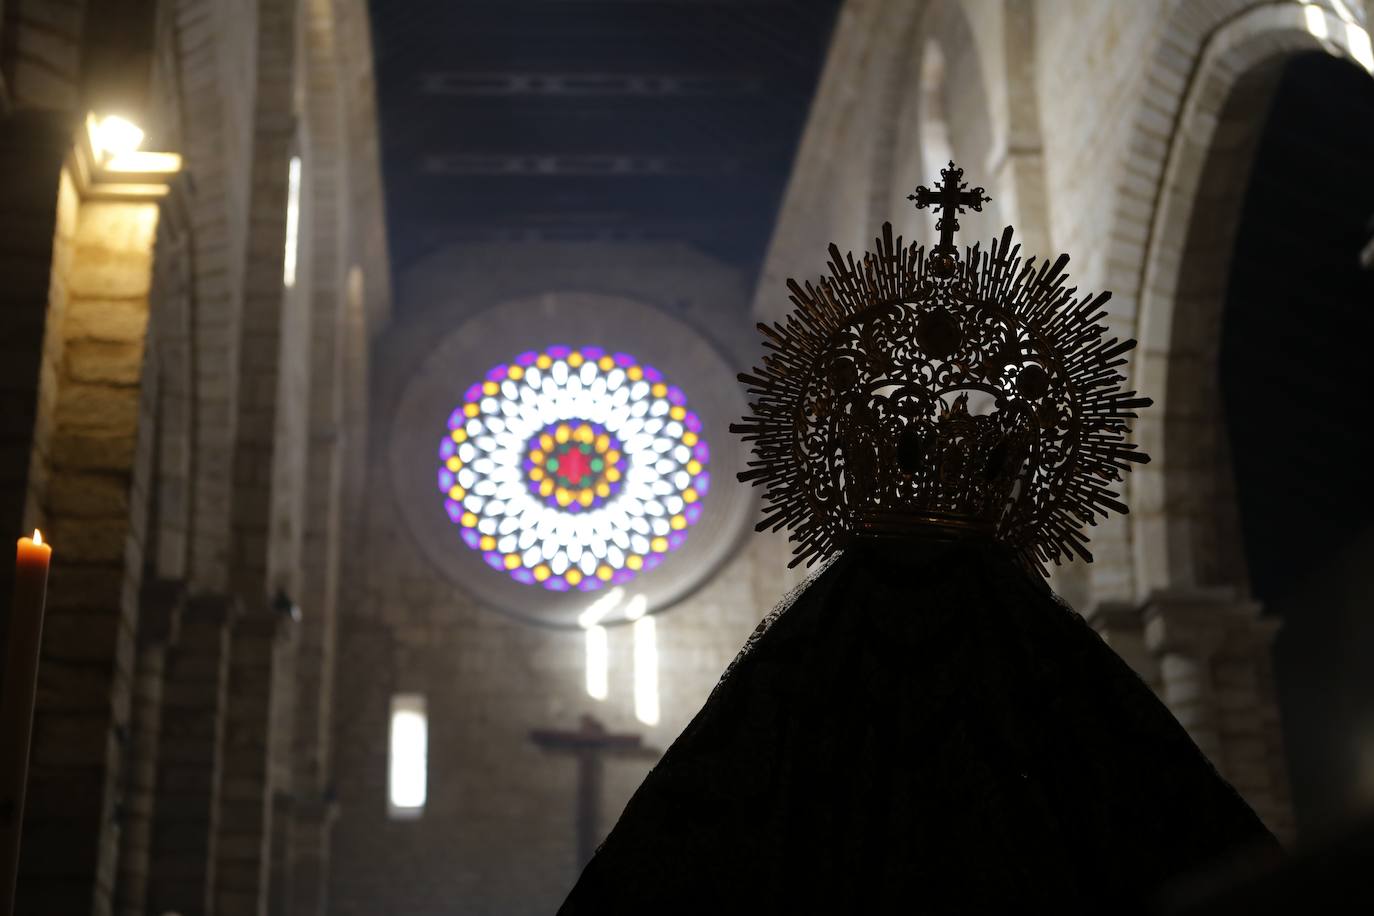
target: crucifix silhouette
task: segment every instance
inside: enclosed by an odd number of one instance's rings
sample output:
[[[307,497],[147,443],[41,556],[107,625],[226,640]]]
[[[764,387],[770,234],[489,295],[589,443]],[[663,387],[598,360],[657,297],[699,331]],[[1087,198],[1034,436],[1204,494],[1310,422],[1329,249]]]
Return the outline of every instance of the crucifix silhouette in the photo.
[[[661,755],[659,751],[643,745],[641,735],[611,733],[594,717],[583,714],[577,731],[542,729],[531,730],[530,737],[534,743],[547,751],[574,755],[578,765],[578,789],[576,810],[577,849],[579,870],[590,860],[600,836],[599,816],[601,805],[604,756],[657,760]]]
[[[947,168],[941,170],[942,181],[936,183],[933,189],[923,185],[918,187],[914,193],[908,196],[908,200],[914,201],[917,209],[929,208],[940,214],[935,227],[940,233],[940,241],[932,252],[958,256],[953,241],[954,234],[960,227],[956,216],[967,208],[981,213],[982,204],[990,200],[981,186],[967,190],[967,183],[962,181],[964,171],[951,160]]]

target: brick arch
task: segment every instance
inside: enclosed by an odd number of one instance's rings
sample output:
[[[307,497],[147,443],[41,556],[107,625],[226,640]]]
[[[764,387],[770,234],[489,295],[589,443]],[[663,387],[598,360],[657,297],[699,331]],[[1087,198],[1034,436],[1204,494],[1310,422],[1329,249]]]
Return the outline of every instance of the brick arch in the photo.
[[[1342,22],[1327,14],[1328,40],[1320,42],[1307,28],[1303,5],[1267,4],[1236,12],[1205,34],[1189,77],[1176,92],[1174,130],[1165,154],[1153,162],[1155,202],[1148,214],[1121,208],[1113,238],[1145,237],[1144,261],[1138,276],[1112,278],[1109,288],[1134,291],[1126,303],[1141,343],[1134,365],[1135,384],[1156,401],[1137,427],[1137,435],[1154,461],[1134,476],[1130,527],[1135,592],[1139,597],[1170,588],[1221,585],[1245,594],[1248,580],[1236,533],[1236,511],[1214,375],[1228,265],[1256,143],[1283,63],[1295,54],[1317,50],[1350,57]],[[1162,95],[1160,74],[1151,74],[1152,95]],[[1154,111],[1171,99],[1154,97],[1148,103]]]

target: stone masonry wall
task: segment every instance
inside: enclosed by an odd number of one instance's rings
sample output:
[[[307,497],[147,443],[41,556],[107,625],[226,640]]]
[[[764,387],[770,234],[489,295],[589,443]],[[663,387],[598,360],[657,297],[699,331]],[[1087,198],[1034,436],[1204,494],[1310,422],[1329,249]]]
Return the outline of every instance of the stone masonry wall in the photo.
[[[541,751],[528,738],[533,728],[575,728],[580,714],[593,714],[611,730],[642,734],[647,745],[664,750],[696,710],[758,620],[781,596],[786,560],[774,541],[745,532],[733,557],[698,591],[657,617],[662,720],[654,727],[634,719],[630,627],[610,628],[610,699],[596,702],[585,694],[583,634],[529,626],[475,604],[460,582],[446,581],[417,552],[388,478],[385,420],[373,426],[365,514],[357,588],[343,598],[335,709],[335,771],[339,809],[331,867],[331,914],[372,914],[387,908],[408,914],[471,913],[532,914],[553,912],[576,876],[576,765],[571,758]],[[745,292],[732,273],[690,250],[669,246],[546,245],[454,253],[421,266],[404,281],[393,328],[374,351],[373,416],[386,418],[414,368],[443,330],[494,303],[546,289],[592,291],[629,297],[667,310],[708,334],[739,363],[754,356],[754,334],[744,323]],[[387,738],[391,694],[412,691],[426,695],[430,727],[428,803],[418,820],[387,818]],[[608,761],[600,825],[604,834],[649,767],[649,760]],[[521,344],[493,341],[493,358]],[[722,493],[738,485],[722,480]]]
[[[295,725],[295,640],[274,635],[284,624],[266,606],[273,587],[303,588],[307,466],[312,463],[311,377],[322,365],[332,371],[316,385],[333,399],[334,435],[363,438],[366,359],[344,360],[344,346],[363,347],[390,306],[370,66],[365,3],[351,0],[131,0],[125,69],[102,81],[83,54],[100,50],[85,0],[8,0],[0,5],[0,319],[0,518],[11,533],[38,526],[56,546],[40,670],[19,892],[21,912],[266,912],[271,887],[306,887],[306,893],[277,892],[272,911],[320,915],[329,830],[322,756],[335,642],[332,622],[312,637],[312,720],[298,737]],[[184,167],[163,200],[110,198],[92,187],[109,176],[78,170],[78,130],[90,108],[108,104],[147,129],[145,148],[180,153]],[[286,155],[299,136],[297,98],[331,114],[309,134],[310,149],[338,187],[328,202],[304,198],[300,274],[334,274],[332,298],[306,297],[293,311],[281,288]],[[298,85],[307,49],[288,28],[308,20],[316,34],[340,27],[348,46]],[[363,319],[317,341],[298,317],[313,311]],[[335,448],[338,468],[315,501],[340,501],[343,474],[361,475],[349,455]],[[290,783],[296,753],[310,762],[309,796],[294,805]],[[311,828],[302,841],[270,824],[298,810]],[[332,594],[338,563],[326,558],[312,584]],[[343,278],[361,262],[370,273],[350,300]],[[319,539],[338,543],[343,513],[327,515]],[[293,886],[289,873],[297,854],[314,880]],[[161,610],[163,593],[178,594],[174,625]],[[0,595],[10,593],[10,568],[0,565]],[[329,239],[313,249],[308,232],[328,228]],[[307,260],[312,250],[331,253],[321,269]]]

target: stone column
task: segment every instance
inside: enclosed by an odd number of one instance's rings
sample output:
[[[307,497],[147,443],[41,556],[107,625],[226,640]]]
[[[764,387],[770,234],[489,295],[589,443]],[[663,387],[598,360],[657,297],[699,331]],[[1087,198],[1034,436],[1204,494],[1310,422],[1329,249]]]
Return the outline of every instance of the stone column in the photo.
[[[290,618],[268,608],[242,617],[233,628],[225,743],[223,790],[216,851],[215,912],[218,916],[252,916],[267,911],[275,775],[273,771],[274,744],[282,739],[282,729],[274,727],[274,701],[277,691],[287,688],[284,659]]]
[[[295,802],[290,792],[276,791],[272,801],[273,811],[272,820],[271,855],[266,912],[269,916],[284,916],[291,912],[292,890],[295,872],[294,862]]]
[[[175,912],[184,916],[203,916],[210,913],[215,874],[217,828],[221,788],[222,750],[229,678],[229,627],[237,608],[230,599],[220,596],[198,596],[188,600],[177,645],[168,654],[161,728],[147,913]]]
[[[69,257],[64,286],[53,284],[51,313],[63,297],[61,328],[48,327],[47,340],[61,356],[40,380],[40,401],[50,397],[49,456],[34,462],[48,474],[38,492],[49,538],[55,547],[39,674],[17,904],[19,912],[109,913],[120,838],[115,812],[132,696],[135,631],[146,534],[147,486],[151,464],[151,408],[142,376],[154,239],[166,174],[128,195],[99,184],[90,170],[64,169],[58,211],[75,210],[75,230],[66,253],[54,246],[54,278]],[[84,147],[78,139],[73,162]]]
[[[329,861],[333,824],[338,814],[338,804],[329,797],[298,798],[293,802],[293,818],[289,909],[281,911],[296,916],[324,916],[328,907],[327,894]]]
[[[123,796],[117,808],[122,826],[120,851],[116,875],[114,912],[122,916],[143,916],[147,911],[148,870],[151,859],[158,761],[167,655],[178,634],[184,589],[179,582],[154,581],[144,583],[141,599],[129,737],[124,772]]]
[[[1231,782],[1282,841],[1292,840],[1292,819],[1272,676],[1271,651],[1278,620],[1261,616],[1260,604],[1240,597],[1230,588],[1196,588],[1152,593],[1142,610],[1146,647],[1159,664],[1161,697],[1222,775]]]
[[[4,73],[2,68],[0,68],[0,115],[8,114],[10,108],[9,95]],[[4,13],[4,0],[0,0],[0,47],[4,47],[4,22],[5,18]]]

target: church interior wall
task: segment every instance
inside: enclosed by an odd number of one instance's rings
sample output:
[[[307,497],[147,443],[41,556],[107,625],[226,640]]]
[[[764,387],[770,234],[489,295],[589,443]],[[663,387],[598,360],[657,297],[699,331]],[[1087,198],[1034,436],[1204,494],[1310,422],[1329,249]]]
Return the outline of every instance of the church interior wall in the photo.
[[[304,5],[285,0],[151,0],[123,5],[120,18],[81,3],[8,3],[3,7],[4,145],[15,167],[5,173],[6,251],[6,348],[11,326],[26,334],[4,396],[18,411],[5,428],[5,509],[14,526],[38,526],[61,546],[51,579],[19,888],[20,910],[36,912],[261,911],[274,889],[273,912],[322,912],[330,805],[318,746],[328,729],[297,727],[297,627],[271,597],[277,588],[318,616],[303,627],[314,652],[302,677],[314,717],[328,719],[333,629],[303,593],[313,545],[305,538],[308,511],[336,498],[347,457],[336,446],[341,437],[359,438],[366,413],[352,406],[365,385],[366,362],[342,358],[343,334],[317,335],[282,290],[288,151],[311,157],[335,176],[327,219],[303,220],[303,235],[328,229],[334,286],[314,299],[353,338],[368,338],[390,306],[376,144],[349,144],[347,136],[375,130],[366,9],[352,0],[309,4],[316,33],[335,26],[365,65],[334,57],[299,82],[305,45],[289,41]],[[141,201],[110,196],[79,149],[87,105],[137,121],[149,147],[181,155],[181,171]],[[300,106],[321,92],[333,116],[299,144]],[[87,51],[98,40],[134,49],[116,70]],[[348,304],[343,278],[351,264],[366,261],[371,276]],[[306,507],[307,473],[331,463],[320,494]],[[310,786],[291,781],[296,754],[316,760]],[[319,593],[331,593],[338,560],[317,561]],[[318,245],[301,245],[301,274],[316,270]],[[311,383],[325,408],[309,423]],[[301,203],[307,217],[325,203],[310,194]],[[123,31],[92,36],[112,22]]]
[[[438,340],[496,305],[533,296],[614,295],[665,312],[704,335],[741,365],[755,334],[746,324],[747,291],[737,272],[683,246],[658,244],[528,243],[442,252],[409,269],[399,284],[396,317],[373,350],[372,427],[361,552],[371,560],[355,591],[343,600],[340,668],[370,672],[367,678],[342,678],[337,687],[336,770],[340,814],[332,863],[331,898],[339,913],[372,913],[383,898],[413,914],[446,912],[456,899],[473,909],[529,914],[553,910],[576,874],[576,765],[572,759],[542,751],[530,740],[531,727],[569,727],[582,714],[592,714],[612,731],[640,733],[646,745],[662,750],[685,725],[765,610],[778,598],[780,560],[762,555],[778,545],[766,538],[741,539],[724,566],[685,599],[657,615],[661,719],[651,726],[634,718],[631,627],[609,626],[609,698],[595,701],[586,692],[582,633],[521,623],[475,601],[461,581],[453,581],[424,559],[406,524],[386,456],[399,397]],[[424,812],[414,820],[388,818],[386,738],[391,694],[412,691],[424,694],[430,727],[428,758],[431,776]],[[608,760],[599,821],[604,834],[649,766],[649,760]],[[491,361],[523,349],[517,328],[491,338]]]
[[[921,63],[930,47],[952,66],[937,97],[940,120],[951,141],[952,153],[981,170],[1006,160],[1007,122],[1004,61],[1001,46],[1003,10],[1000,2],[957,3],[953,2],[892,3],[858,0],[842,6],[821,79],[754,297],[754,311],[758,318],[776,319],[786,312],[785,282],[789,277],[814,278],[832,240],[844,251],[868,246],[882,221],[895,218],[898,231],[927,224],[926,218],[905,213],[905,198],[912,188],[897,188],[925,167],[923,139],[911,124],[933,115],[922,108]],[[985,213],[960,217],[972,232],[999,220],[1000,202]],[[997,190],[989,178],[982,183]]]
[[[904,198],[937,169],[932,150],[943,147],[995,200],[961,219],[964,237],[985,239],[1011,222],[1031,254],[1068,252],[1079,289],[1112,289],[1112,331],[1142,339],[1131,374],[1156,405],[1135,429],[1154,461],[1131,478],[1131,517],[1093,530],[1094,564],[1055,571],[1052,583],[1165,700],[1195,739],[1283,839],[1294,830],[1269,653],[1275,626],[1250,594],[1214,370],[1229,253],[1249,164],[1279,66],[1313,49],[1362,62],[1343,27],[1346,4],[1241,0],[849,0],[843,5],[758,285],[689,246],[662,243],[514,243],[443,250],[405,270],[391,290],[368,6],[363,0],[129,0],[130,74],[108,71],[153,148],[184,157],[157,197],[130,202],[101,197],[81,175],[73,151],[101,71],[88,55],[96,0],[2,0],[0,13],[0,515],[13,531],[39,527],[58,546],[49,595],[20,880],[21,912],[341,913],[552,912],[577,875],[577,762],[532,743],[531,727],[569,728],[584,713],[661,751],[682,730],[763,614],[809,571],[789,568],[786,536],[732,531],[728,557],[679,602],[657,616],[661,716],[651,724],[635,718],[631,627],[609,627],[609,698],[587,696],[581,631],[532,626],[501,614],[422,556],[386,456],[396,411],[417,365],[464,322],[520,300],[616,297],[685,325],[733,368],[757,362],[755,321],[786,313],[785,278],[817,278],[830,242],[862,252],[887,218],[906,234],[933,228]],[[430,721],[428,803],[418,820],[387,815],[387,729],[392,695],[423,693]],[[650,766],[648,759],[607,758],[599,818],[603,835]],[[284,286],[291,159],[301,160],[295,280]],[[523,349],[514,335],[491,343],[492,363]]]

